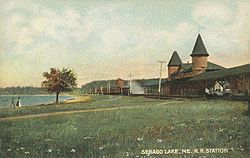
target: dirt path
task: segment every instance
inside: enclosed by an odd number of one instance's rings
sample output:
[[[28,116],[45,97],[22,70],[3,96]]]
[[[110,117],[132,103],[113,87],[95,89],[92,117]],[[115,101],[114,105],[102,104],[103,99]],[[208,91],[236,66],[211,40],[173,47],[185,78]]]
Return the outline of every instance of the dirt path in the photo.
[[[30,115],[15,116],[11,117],[0,118],[0,121],[10,120],[14,120],[25,119],[32,118],[45,117],[61,115],[70,114],[78,113],[95,112],[109,111],[118,110],[126,109],[141,108],[151,106],[163,106],[169,104],[179,102],[183,102],[181,101],[173,101],[169,102],[166,102],[153,105],[149,105],[145,106],[142,105],[138,106],[132,106],[116,107],[105,108],[95,109],[76,110],[70,111],[55,112],[49,113],[36,114]]]

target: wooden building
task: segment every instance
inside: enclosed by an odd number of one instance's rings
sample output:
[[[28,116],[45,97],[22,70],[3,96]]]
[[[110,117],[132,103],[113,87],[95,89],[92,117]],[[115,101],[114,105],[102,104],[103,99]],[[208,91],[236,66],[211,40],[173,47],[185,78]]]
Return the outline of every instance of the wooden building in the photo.
[[[168,76],[170,80],[173,80],[183,78],[193,77],[204,72],[210,71],[214,71],[223,69],[225,68],[221,66],[211,62],[209,62],[207,58],[208,58],[209,54],[208,54],[200,34],[199,34],[197,38],[192,52],[190,56],[192,57],[192,63],[183,63],[180,58],[177,52],[173,52],[172,56],[168,64]]]
[[[250,83],[250,64],[240,66],[231,68],[225,68],[221,66],[214,63],[208,61],[208,54],[200,34],[199,34],[197,38],[192,52],[190,56],[192,57],[192,63],[183,63],[180,58],[177,52],[173,52],[172,56],[168,64],[168,71],[169,81],[165,83],[161,86],[165,88],[165,95],[170,96],[177,95],[181,96],[198,95],[206,95],[205,91],[206,89],[211,92],[218,90],[215,87],[217,83],[221,88],[224,93],[230,93],[236,95],[249,95]]]
[[[160,96],[195,96],[206,95],[206,93],[213,93],[217,91],[217,90],[222,93],[233,95],[249,95],[250,91],[250,64],[242,65],[237,67],[229,68],[225,68],[208,60],[209,55],[200,34],[199,33],[195,42],[194,47],[190,55],[192,59],[192,63],[183,63],[177,52],[178,51],[174,51],[168,63],[168,78],[163,78],[161,84]],[[119,78],[117,80],[97,81],[84,85],[83,88],[85,88],[87,92],[93,93],[106,94],[118,94],[129,95],[129,86],[128,81],[123,80]],[[134,80],[140,87],[144,88],[144,95],[159,95],[158,89],[159,79],[158,77],[153,79],[148,79]]]

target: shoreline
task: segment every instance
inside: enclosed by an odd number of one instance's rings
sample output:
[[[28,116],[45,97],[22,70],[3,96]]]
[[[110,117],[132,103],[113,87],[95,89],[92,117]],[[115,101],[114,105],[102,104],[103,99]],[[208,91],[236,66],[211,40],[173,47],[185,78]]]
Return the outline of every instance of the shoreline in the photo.
[[[92,98],[89,96],[80,96],[74,95],[76,96],[72,96],[72,98],[69,98],[63,101],[59,102],[59,104],[67,104],[76,103],[80,103],[90,101],[92,101]]]
[[[70,97],[66,99],[58,102],[58,103],[53,102],[47,103],[38,104],[30,105],[23,105],[20,107],[0,107],[0,109],[4,109],[17,108],[29,107],[42,106],[59,105],[70,104],[77,103],[81,103],[85,102],[92,101],[92,98],[90,96],[86,96],[72,95],[63,95],[61,96],[66,96]],[[55,96],[53,95],[21,95],[24,96]],[[0,95],[1,96],[22,96],[20,95]]]
[[[0,94],[0,96],[55,96],[55,94],[18,94],[20,95],[16,94],[9,94],[3,95],[5,94]],[[62,96],[74,96],[70,94],[62,94],[64,95],[59,95]]]
[[[53,103],[48,103],[33,105],[31,105],[28,107],[33,106],[43,106],[58,105],[63,105],[67,104],[80,103],[91,101],[92,101],[92,98],[89,96],[79,96],[69,95],[73,97],[71,98],[69,98],[62,101],[59,101],[58,103],[52,102]]]

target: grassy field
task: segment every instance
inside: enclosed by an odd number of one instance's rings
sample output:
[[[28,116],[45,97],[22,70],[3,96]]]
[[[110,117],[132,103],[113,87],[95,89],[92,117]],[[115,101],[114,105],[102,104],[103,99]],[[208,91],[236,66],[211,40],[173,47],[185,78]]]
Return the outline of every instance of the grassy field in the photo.
[[[39,158],[70,157],[103,158],[112,157],[116,158],[125,157],[198,157],[226,157],[224,158],[247,157],[250,155],[250,117],[243,114],[247,109],[246,103],[220,100],[157,100],[140,97],[99,96],[98,96],[93,96],[93,100],[85,103],[62,104],[58,105],[25,107],[13,109],[4,108],[0,110],[0,156],[13,158],[26,157]],[[224,148],[228,149],[228,153],[191,153],[187,154],[180,152],[183,149],[202,149],[206,150],[212,148]],[[180,154],[148,154],[144,151],[154,149],[163,150],[174,149],[178,149]],[[42,115],[37,117],[17,118],[20,116],[34,114],[44,114],[46,113],[59,114],[57,115]]]

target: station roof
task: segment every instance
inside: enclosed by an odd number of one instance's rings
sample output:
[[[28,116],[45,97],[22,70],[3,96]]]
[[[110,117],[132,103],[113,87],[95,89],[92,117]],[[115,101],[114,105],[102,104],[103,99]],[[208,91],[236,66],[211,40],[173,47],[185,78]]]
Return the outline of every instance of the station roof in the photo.
[[[225,68],[217,64],[210,62],[209,61],[206,69],[207,70],[216,70],[225,69]]]
[[[205,72],[194,77],[189,80],[190,81],[202,80],[209,79],[223,78],[224,77],[237,75],[250,73],[250,64],[245,64],[247,65],[244,65],[236,67],[221,69],[223,70],[211,71]]]
[[[159,78],[154,78],[156,79],[150,79],[146,80],[143,84],[140,85],[144,87],[151,86],[158,86],[159,84]],[[162,84],[168,81],[168,79],[164,78],[163,80],[162,78],[161,84]]]
[[[182,63],[181,66],[183,69],[181,69],[181,70],[174,73],[172,74],[175,75],[176,75],[180,73],[187,73],[192,72],[192,63]],[[208,62],[207,66],[206,71],[211,71],[224,69],[225,68],[217,64],[210,62]]]
[[[178,66],[182,64],[182,62],[177,52],[175,51],[174,51],[168,64],[168,66]]]
[[[163,83],[170,84],[175,84],[182,83],[188,81],[190,81],[188,80],[192,77],[185,77],[187,78],[182,78],[176,79],[166,82]]]
[[[181,65],[183,69],[186,69],[184,70],[192,68],[192,63],[182,63]]]
[[[209,54],[208,54],[202,39],[200,34],[199,33],[195,43],[193,50],[190,56],[192,57],[195,56],[209,56]]]

